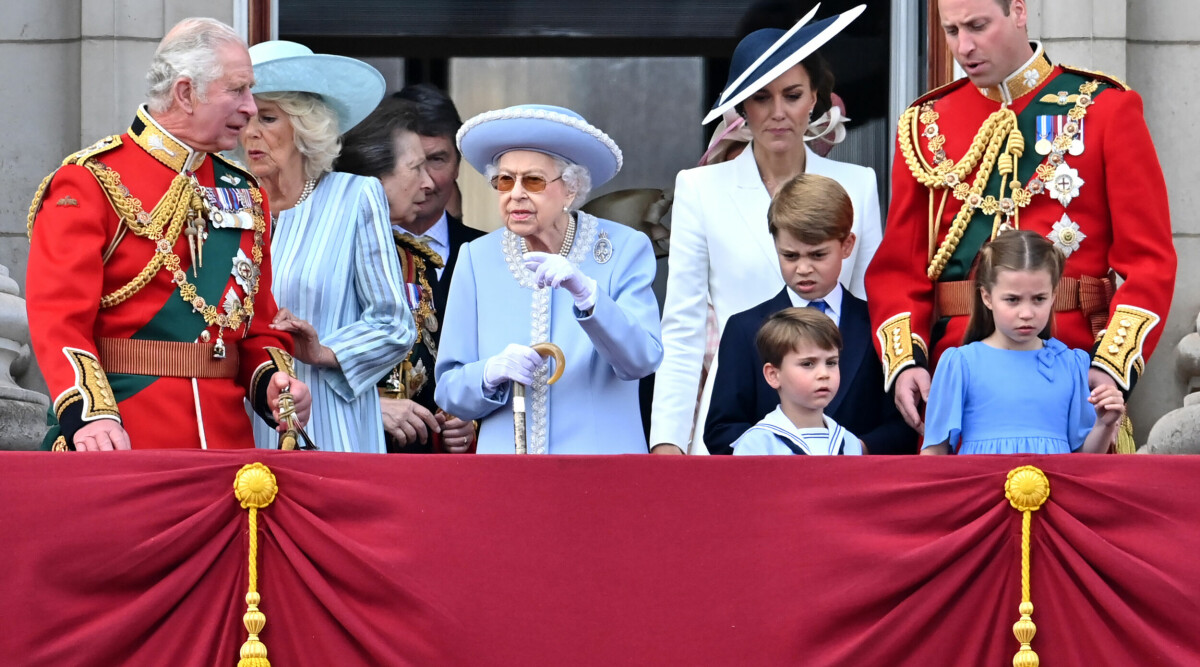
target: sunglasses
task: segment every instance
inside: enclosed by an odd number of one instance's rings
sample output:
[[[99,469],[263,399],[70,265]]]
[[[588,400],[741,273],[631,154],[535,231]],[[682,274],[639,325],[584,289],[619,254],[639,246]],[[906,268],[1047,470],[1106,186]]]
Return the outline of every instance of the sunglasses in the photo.
[[[544,191],[550,183],[557,181],[562,179],[562,175],[554,179],[548,181],[545,177],[536,175],[522,175],[520,179],[522,187],[527,193],[539,193]],[[491,186],[498,191],[503,192],[509,192],[513,190],[516,184],[517,178],[511,175],[503,174],[499,174],[492,177],[490,181]]]

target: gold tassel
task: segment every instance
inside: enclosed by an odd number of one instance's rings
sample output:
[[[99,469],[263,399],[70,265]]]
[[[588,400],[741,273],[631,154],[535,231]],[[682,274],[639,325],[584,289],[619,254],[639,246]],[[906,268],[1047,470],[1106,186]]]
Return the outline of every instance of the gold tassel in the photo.
[[[1134,437],[1132,423],[1127,413],[1123,417],[1120,423],[1117,438],[1116,447],[1114,453],[1121,454],[1133,454],[1137,452],[1137,447]]]
[[[1020,644],[1020,649],[1013,659],[1013,667],[1039,667],[1039,658],[1030,645],[1037,629],[1032,620],[1033,606],[1031,599],[1030,566],[1032,512],[1040,509],[1051,493],[1047,477],[1041,470],[1033,466],[1023,466],[1014,469],[1006,476],[1005,495],[1011,506],[1022,513],[1021,570],[1021,582],[1022,596],[1019,608],[1020,619],[1013,625],[1013,631]]]
[[[261,597],[257,591],[257,510],[272,503],[278,491],[277,481],[273,473],[263,464],[257,462],[242,467],[237,474],[234,485],[235,496],[249,513],[249,582],[246,600],[248,607],[242,621],[248,632],[248,638],[241,647],[238,667],[270,667],[265,644],[258,638],[266,623],[265,615],[257,608]]]

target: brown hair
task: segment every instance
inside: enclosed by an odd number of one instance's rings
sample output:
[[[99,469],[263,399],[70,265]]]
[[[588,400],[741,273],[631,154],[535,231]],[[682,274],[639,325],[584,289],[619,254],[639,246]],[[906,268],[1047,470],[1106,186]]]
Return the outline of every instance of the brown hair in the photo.
[[[772,199],[767,215],[770,234],[777,239],[779,231],[786,231],[802,243],[816,245],[831,240],[843,241],[851,234],[854,213],[852,202],[843,187],[834,179],[817,174],[805,173],[793,178],[780,187]]]
[[[971,314],[963,341],[963,345],[984,339],[996,330],[992,311],[983,303],[982,291],[994,289],[999,272],[1004,271],[1047,271],[1051,278],[1052,288],[1056,289],[1063,273],[1065,257],[1051,242],[1036,232],[1025,230],[1005,231],[982,248],[978,256],[974,276],[974,290]],[[1049,339],[1053,325],[1053,314],[1039,337]]]
[[[818,51],[801,61],[800,65],[804,68],[816,97],[810,120],[817,119],[833,106],[832,95],[835,82],[835,76],[827,60]],[[744,118],[745,116],[744,102],[739,102],[735,107],[735,111]]]
[[[841,350],[843,344],[839,329],[828,316],[813,308],[790,307],[775,313],[768,318],[759,329],[755,341],[757,350],[762,361],[776,367],[782,366],[783,357],[805,343],[810,343],[824,350]]]

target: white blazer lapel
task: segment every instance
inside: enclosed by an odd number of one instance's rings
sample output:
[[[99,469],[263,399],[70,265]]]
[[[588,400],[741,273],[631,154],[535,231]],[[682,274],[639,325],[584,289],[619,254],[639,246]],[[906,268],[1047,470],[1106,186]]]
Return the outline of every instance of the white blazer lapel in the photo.
[[[778,262],[773,240],[769,233],[766,212],[769,202],[769,196],[763,184],[753,154],[753,142],[733,161],[735,169],[735,188],[728,190],[732,208],[740,215],[744,232],[737,242],[758,248],[769,265],[774,265]]]

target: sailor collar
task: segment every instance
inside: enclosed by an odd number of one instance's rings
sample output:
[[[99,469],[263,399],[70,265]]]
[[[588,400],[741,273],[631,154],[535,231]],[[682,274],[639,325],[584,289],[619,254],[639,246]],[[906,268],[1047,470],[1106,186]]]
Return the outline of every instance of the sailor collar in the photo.
[[[1040,42],[1031,42],[1035,47],[1033,56],[1000,84],[979,89],[982,94],[993,101],[1009,105],[1018,99],[1041,86],[1053,71],[1053,66],[1048,59]]]
[[[135,143],[153,157],[176,172],[195,171],[203,164],[206,153],[194,150],[176,138],[157,123],[150,114],[145,104],[138,108],[136,116],[129,129],[128,133]]]

